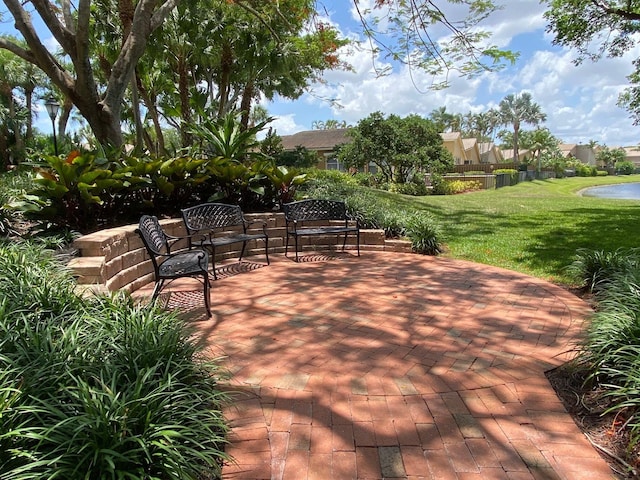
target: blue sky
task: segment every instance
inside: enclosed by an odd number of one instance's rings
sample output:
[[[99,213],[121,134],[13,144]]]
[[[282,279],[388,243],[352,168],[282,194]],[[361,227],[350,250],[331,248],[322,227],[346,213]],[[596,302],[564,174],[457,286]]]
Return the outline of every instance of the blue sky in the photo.
[[[565,143],[588,143],[591,139],[609,147],[640,144],[640,127],[634,126],[627,112],[616,105],[619,93],[628,85],[626,77],[632,70],[632,60],[640,56],[639,46],[622,58],[601,60],[597,63],[586,62],[576,67],[572,62],[575,52],[552,45],[550,37],[545,33],[544,6],[537,0],[502,0],[505,7],[485,21],[483,28],[494,33],[491,42],[499,47],[520,52],[517,63],[498,73],[487,73],[476,79],[451,78],[451,86],[445,90],[421,92],[414,87],[410,76],[419,83],[430,84],[432,79],[418,72],[410,72],[402,65],[393,65],[392,73],[386,77],[375,78],[371,53],[365,50],[346,50],[341,57],[353,66],[355,72],[326,72],[323,84],[310,85],[310,92],[295,101],[279,100],[264,103],[270,114],[276,117],[274,124],[278,134],[285,135],[310,129],[314,120],[336,119],[353,125],[374,111],[403,116],[417,114],[427,117],[434,109],[445,106],[450,113],[484,112],[497,105],[508,94],[529,91],[547,116],[546,126]],[[355,40],[363,40],[352,0],[318,0],[319,6],[329,14],[325,20],[330,22],[346,36]],[[46,114],[41,113],[36,124],[43,132],[49,132],[52,127]],[[14,33],[11,18],[7,14],[0,26],[0,32]],[[366,8],[374,0],[359,0],[360,8]],[[333,106],[321,98],[335,98],[340,106]],[[388,63],[384,58],[376,58],[378,64]]]
[[[547,116],[546,126],[565,143],[588,143],[591,139],[609,147],[637,145],[640,141],[640,127],[634,127],[627,111],[616,106],[619,93],[628,85],[626,77],[632,70],[632,60],[640,55],[640,48],[635,49],[623,58],[602,60],[597,63],[585,62],[577,67],[572,62],[576,55],[571,50],[552,45],[552,38],[545,33],[544,6],[537,0],[504,0],[504,8],[489,18],[482,27],[493,33],[492,44],[521,53],[516,64],[496,73],[487,73],[474,80],[453,78],[449,89],[421,93],[413,86],[407,68],[394,64],[392,74],[383,78],[374,78],[371,55],[367,52],[348,52],[342,57],[354,66],[355,73],[327,72],[324,76],[326,83],[311,86],[312,94],[306,94],[296,101],[280,100],[263,104],[277,120],[274,125],[280,136],[310,129],[314,120],[334,119],[354,124],[374,111],[404,116],[412,113],[427,116],[435,109],[444,106],[452,113],[483,112],[497,105],[508,94],[528,91]],[[345,35],[351,37],[360,30],[351,0],[325,0],[330,15],[328,20]],[[342,108],[334,107],[316,97],[336,98]],[[413,71],[413,77],[426,82],[430,80]],[[361,5],[371,4],[371,0],[360,0]]]

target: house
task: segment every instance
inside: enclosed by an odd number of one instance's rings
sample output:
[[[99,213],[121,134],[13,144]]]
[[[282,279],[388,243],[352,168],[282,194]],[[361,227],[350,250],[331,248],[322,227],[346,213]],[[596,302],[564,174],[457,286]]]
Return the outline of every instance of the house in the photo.
[[[532,153],[527,149],[519,149],[518,154],[519,159],[519,163],[530,163],[533,159]],[[514,149],[507,149],[505,150],[500,150],[503,157],[504,161],[509,162],[514,162]]]
[[[637,168],[640,168],[640,147],[635,146],[637,147],[625,147],[623,148],[626,154],[626,156],[625,160],[630,162],[634,164]]]
[[[349,129],[326,129],[322,130],[314,130],[302,131],[295,134],[281,137],[283,147],[285,151],[292,151],[299,147],[303,147],[310,151],[315,151],[318,156],[318,162],[317,166],[319,169],[340,170],[344,170],[344,168],[335,157],[336,150],[340,145],[351,142],[351,140],[347,133]]]
[[[473,164],[477,164],[481,163],[481,156],[478,142],[476,138],[462,138],[463,146],[465,151],[466,163]]]
[[[480,163],[496,164],[505,162],[502,153],[502,152],[494,143],[490,142],[483,142],[479,144],[480,156]]]
[[[559,148],[562,154],[563,158],[567,159],[570,158],[574,158],[587,165],[593,166],[597,166],[596,157],[596,150],[589,145],[571,144],[560,144]]]
[[[462,137],[460,132],[449,132],[445,133],[439,133],[443,141],[443,146],[452,154],[454,161],[454,165],[462,165],[470,163],[466,156],[466,152]]]

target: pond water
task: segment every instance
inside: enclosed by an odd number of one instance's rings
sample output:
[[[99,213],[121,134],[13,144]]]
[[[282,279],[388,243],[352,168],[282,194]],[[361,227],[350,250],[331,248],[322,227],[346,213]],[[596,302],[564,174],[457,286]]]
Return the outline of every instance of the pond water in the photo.
[[[640,183],[626,183],[624,184],[611,185],[596,187],[592,187],[584,190],[581,194],[584,196],[603,198],[622,199],[640,200]]]

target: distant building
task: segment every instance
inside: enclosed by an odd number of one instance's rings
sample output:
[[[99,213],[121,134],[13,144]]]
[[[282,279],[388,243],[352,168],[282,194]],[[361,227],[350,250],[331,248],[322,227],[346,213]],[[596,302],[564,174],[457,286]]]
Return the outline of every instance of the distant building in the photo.
[[[518,149],[518,159],[519,163],[528,163],[533,160],[533,156],[531,152],[527,149]],[[505,149],[500,151],[505,162],[514,162],[514,149]]]
[[[480,156],[480,163],[495,164],[504,162],[502,152],[494,143],[490,142],[483,142],[479,144]]]
[[[632,163],[638,168],[640,168],[640,147],[636,146],[634,147],[624,147],[623,149],[625,150],[626,156],[626,161],[628,161]]]
[[[310,151],[315,151],[318,156],[318,162],[317,167],[321,169],[338,170],[344,170],[344,166],[340,164],[336,157],[337,148],[341,145],[350,142],[351,140],[347,133],[349,129],[327,129],[325,130],[311,130],[299,132],[295,134],[281,137],[283,147],[285,151],[292,151],[299,147],[303,147]]]
[[[449,132],[445,133],[439,133],[443,141],[443,146],[452,154],[454,161],[454,165],[462,165],[470,163],[467,158],[466,153],[465,146],[460,132]]]
[[[476,138],[463,138],[462,140],[465,152],[466,162],[470,164],[477,164],[481,163],[481,156],[478,142]]]

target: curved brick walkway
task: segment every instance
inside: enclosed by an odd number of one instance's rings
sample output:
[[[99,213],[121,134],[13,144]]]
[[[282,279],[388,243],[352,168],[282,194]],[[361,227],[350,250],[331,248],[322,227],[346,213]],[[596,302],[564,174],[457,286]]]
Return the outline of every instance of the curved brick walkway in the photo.
[[[360,258],[350,255],[308,257],[300,264],[276,255],[271,266],[222,276],[212,287],[213,319],[194,321],[215,355],[227,355],[226,364],[234,374],[231,385],[236,401],[227,413],[233,428],[229,452],[238,463],[225,466],[224,479],[556,479],[614,479],[609,468],[572,421],[546,379],[544,372],[564,362],[590,310],[584,302],[557,286],[513,272],[478,264],[424,256],[364,252]],[[191,317],[203,314],[202,301],[195,296],[198,308]]]

